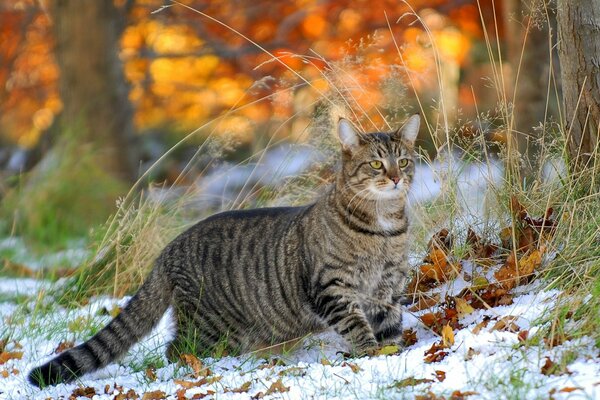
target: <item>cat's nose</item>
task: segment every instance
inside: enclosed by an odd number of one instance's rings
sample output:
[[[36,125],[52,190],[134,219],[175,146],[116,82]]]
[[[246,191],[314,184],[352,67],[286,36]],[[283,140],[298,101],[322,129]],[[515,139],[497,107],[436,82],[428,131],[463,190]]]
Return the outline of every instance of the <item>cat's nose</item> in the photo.
[[[396,186],[400,180],[400,178],[398,177],[392,177],[390,178],[394,183]]]

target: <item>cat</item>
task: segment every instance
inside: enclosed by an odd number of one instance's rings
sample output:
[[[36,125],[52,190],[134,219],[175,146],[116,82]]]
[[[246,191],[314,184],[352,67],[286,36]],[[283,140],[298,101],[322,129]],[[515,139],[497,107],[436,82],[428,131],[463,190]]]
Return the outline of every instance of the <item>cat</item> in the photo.
[[[340,119],[337,128],[341,149],[341,167],[329,189],[315,202],[306,206],[267,208],[222,212],[201,221],[177,237],[162,251],[146,281],[120,314],[88,341],[64,352],[45,364],[33,369],[27,377],[33,385],[42,386],[68,382],[107,365],[125,354],[128,349],[151,331],[169,307],[173,306],[176,325],[175,337],[167,347],[167,357],[174,361],[192,340],[199,350],[224,342],[231,348],[243,352],[304,337],[331,327],[361,355],[386,343],[401,343],[402,323],[401,303],[409,269],[407,261],[408,231],[409,224],[406,208],[407,194],[415,172],[415,143],[420,123],[420,115],[412,115],[400,129],[392,132],[361,133],[347,119]]]

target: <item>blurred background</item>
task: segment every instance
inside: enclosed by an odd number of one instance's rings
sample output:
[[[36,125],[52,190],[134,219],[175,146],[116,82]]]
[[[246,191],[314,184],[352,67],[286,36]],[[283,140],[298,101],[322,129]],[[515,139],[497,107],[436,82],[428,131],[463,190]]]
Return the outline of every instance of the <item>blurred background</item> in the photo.
[[[393,129],[412,113],[419,112],[426,118],[419,139],[425,159],[432,160],[452,141],[457,150],[499,153],[511,140],[523,155],[535,154],[538,133],[551,131],[557,112],[559,84],[554,57],[554,10],[543,1],[501,0],[336,0],[256,1],[228,0],[165,2],[161,0],[126,0],[81,2],[69,0],[0,0],[0,227],[5,235],[21,235],[37,243],[63,244],[84,234],[115,212],[115,201],[131,191],[138,193],[152,187],[187,188],[201,185],[205,198],[194,197],[193,204],[220,197],[219,209],[259,205],[266,194],[256,187],[284,185],[276,176],[301,175],[311,164],[320,166],[302,181],[325,179],[336,149],[331,140],[334,118],[345,115],[366,131]],[[237,187],[224,206],[225,184]],[[522,169],[533,169],[535,157],[527,157]],[[304,198],[296,181],[296,200]],[[276,165],[261,172],[256,165]],[[284,195],[278,203],[294,202]]]

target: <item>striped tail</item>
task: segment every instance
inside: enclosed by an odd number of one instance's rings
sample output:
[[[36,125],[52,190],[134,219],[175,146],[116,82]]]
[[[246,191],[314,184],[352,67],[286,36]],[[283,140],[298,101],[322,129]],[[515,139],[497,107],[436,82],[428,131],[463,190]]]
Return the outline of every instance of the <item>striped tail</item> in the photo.
[[[44,365],[34,368],[28,375],[29,383],[39,387],[72,381],[85,374],[94,371],[107,365],[124,355],[129,348],[149,333],[159,321],[169,306],[172,295],[172,287],[166,275],[161,268],[156,267],[138,292],[130,301],[122,312],[92,338],[80,345],[62,353]]]

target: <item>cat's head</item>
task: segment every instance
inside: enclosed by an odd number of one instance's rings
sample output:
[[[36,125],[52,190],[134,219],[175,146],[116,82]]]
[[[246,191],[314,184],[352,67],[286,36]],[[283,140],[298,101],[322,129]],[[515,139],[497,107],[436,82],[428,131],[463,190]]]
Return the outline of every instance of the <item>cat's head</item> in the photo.
[[[414,146],[420,124],[420,115],[412,115],[399,130],[387,132],[360,133],[352,123],[345,119],[340,119],[338,126],[338,134],[342,147],[342,170],[337,183],[343,185],[344,190],[349,190],[355,193],[357,197],[373,200],[389,200],[405,196],[413,179],[415,167],[415,157]]]

